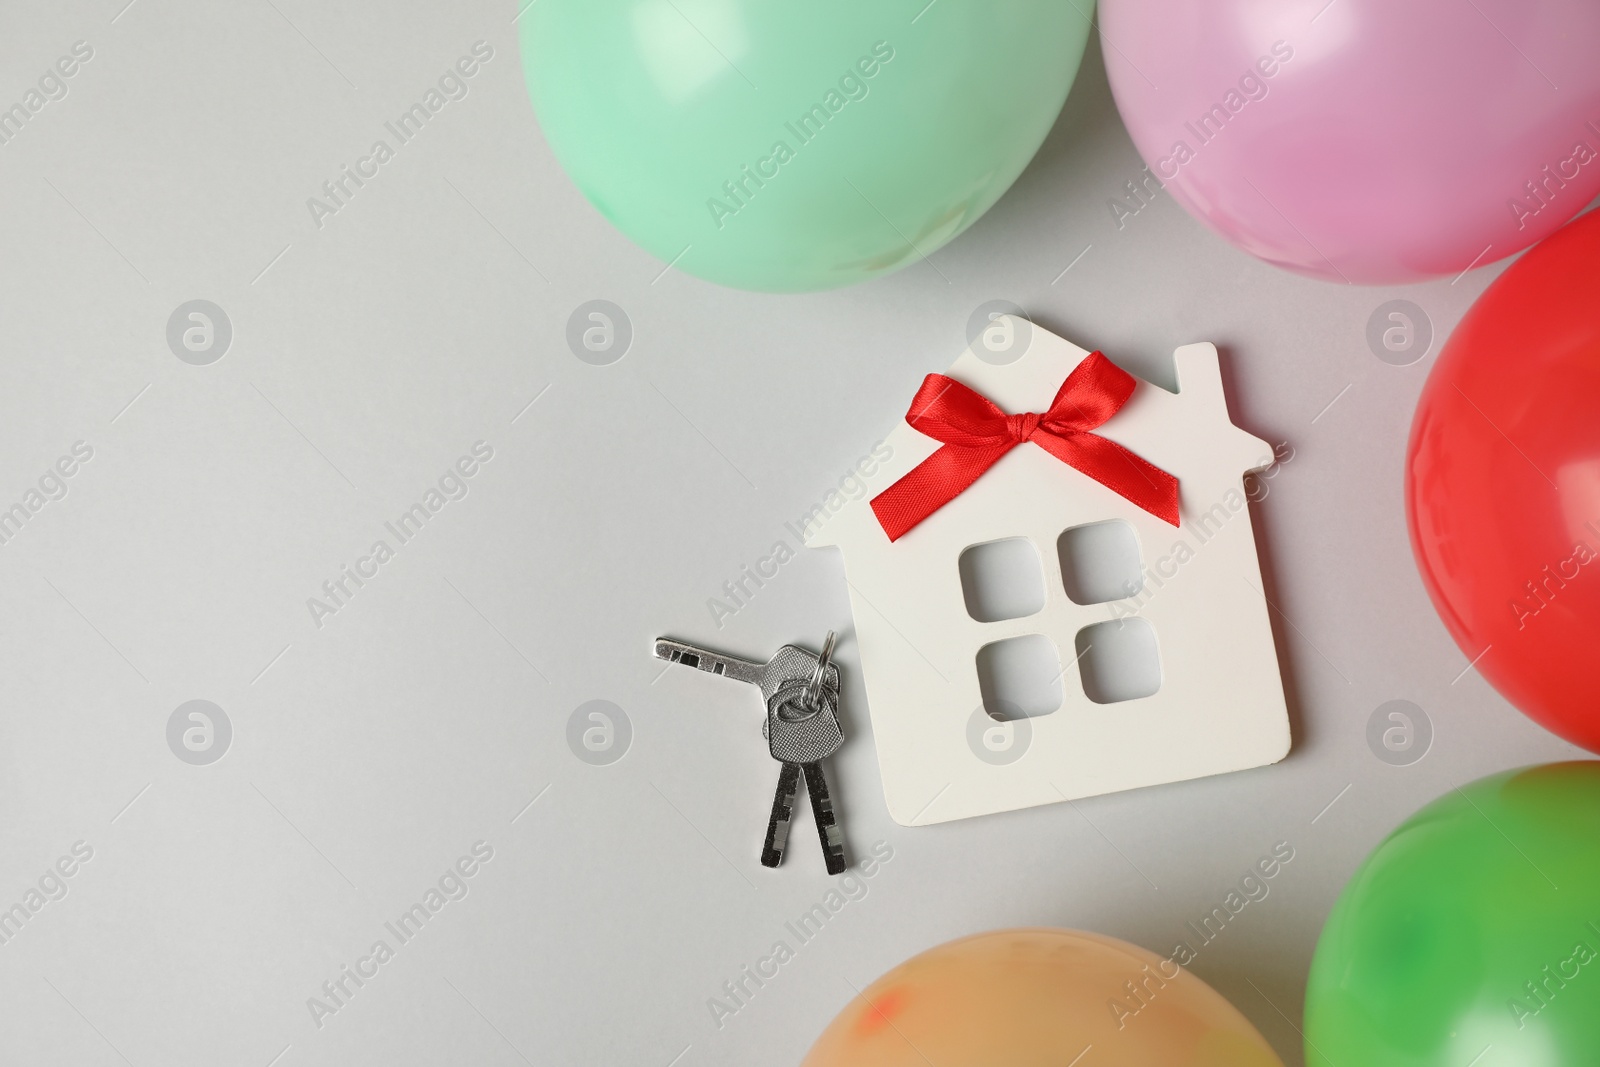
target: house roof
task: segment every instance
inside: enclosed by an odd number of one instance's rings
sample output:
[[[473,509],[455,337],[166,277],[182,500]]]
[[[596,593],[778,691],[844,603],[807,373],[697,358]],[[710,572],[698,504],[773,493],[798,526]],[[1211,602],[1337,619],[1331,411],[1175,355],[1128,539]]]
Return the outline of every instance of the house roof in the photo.
[[[1141,378],[1126,405],[1096,431],[1180,479],[1180,513],[1209,507],[1213,494],[1196,494],[1197,483],[1236,482],[1244,473],[1270,465],[1273,451],[1265,441],[1236,427],[1229,418],[1216,347],[1208,342],[1182,346],[1173,353],[1179,391],[1174,394]],[[990,362],[971,346],[948,369],[946,375],[983,394],[1009,414],[1047,409],[1063,381],[1089,352],[1033,324],[1025,324],[1031,338],[1022,357],[1004,365]],[[807,544],[812,547],[838,546],[846,549],[857,537],[887,540],[871,511],[869,500],[936,451],[941,444],[912,428],[903,418],[885,440],[893,456],[872,479],[869,496],[846,503],[807,528]],[[1023,444],[979,479],[1006,478],[1045,460],[1051,478],[1060,482],[1062,493],[1087,492],[1091,498],[1105,497],[1105,518],[1124,510],[1109,490],[1038,449]],[[942,512],[962,507],[960,497],[923,524],[938,524]]]

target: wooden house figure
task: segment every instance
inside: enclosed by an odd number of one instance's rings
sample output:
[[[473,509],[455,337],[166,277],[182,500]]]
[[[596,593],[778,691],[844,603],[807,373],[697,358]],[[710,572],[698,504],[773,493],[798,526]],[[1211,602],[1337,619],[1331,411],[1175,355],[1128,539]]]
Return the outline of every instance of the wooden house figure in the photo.
[[[954,497],[892,541],[872,502],[943,446],[903,420],[886,439],[892,453],[865,496],[841,503],[807,527],[807,545],[842,549],[863,676],[888,809],[902,825],[923,825],[1277,763],[1290,749],[1288,716],[1248,506],[1245,475],[1271,465],[1273,449],[1230,422],[1215,347],[1204,342],[1176,349],[1177,394],[1131,377],[1132,395],[1095,432],[1176,478],[1177,525],[1165,521],[1029,440],[1010,449]],[[1001,363],[976,343],[951,366],[947,377],[983,395],[1006,414],[1045,412],[1080,362],[1103,359],[1020,319],[1002,324],[1030,337],[1020,357]],[[999,547],[1025,563],[1036,558],[1043,597],[1001,618],[977,609],[963,556]],[[1009,704],[1003,696],[1011,651],[1030,645],[1044,655],[1054,686],[1060,706],[1041,715]],[[1115,574],[1084,573],[1073,544],[1109,529],[1118,531],[1124,549]],[[1100,677],[1131,657],[1155,669],[1130,692]]]

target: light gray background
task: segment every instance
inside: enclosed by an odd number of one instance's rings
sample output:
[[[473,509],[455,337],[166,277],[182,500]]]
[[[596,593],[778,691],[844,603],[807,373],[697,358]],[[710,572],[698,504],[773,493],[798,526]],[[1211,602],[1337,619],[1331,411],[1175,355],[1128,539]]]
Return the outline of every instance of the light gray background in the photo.
[[[1452,785],[1495,770],[1576,753],[1514,712],[1477,677],[1433,614],[1410,559],[1402,510],[1402,461],[1410,413],[1433,358],[1395,368],[1367,348],[1368,315],[1395,296],[1422,306],[1441,340],[1498,268],[1398,290],[1344,288],[1275,271],[1220,242],[1163,196],[1118,228],[1107,203],[1142,166],[1114,111],[1096,44],[1040,156],[988,216],[929,262],[840,293],[778,297],[725,290],[667,270],[607,225],[562,175],[530,112],[508,3],[318,5],[307,0],[103,0],[5,6],[0,25],[0,104],[8,106],[79,39],[95,56],[0,154],[0,506],[10,507],[79,439],[94,456],[0,551],[0,906],[10,906],[80,839],[95,855],[0,951],[0,1061],[22,1064],[792,1064],[853,991],[910,954],[965,933],[1023,923],[1089,927],[1165,952],[1275,841],[1291,842],[1296,859],[1194,964],[1295,1065],[1304,977],[1322,920],[1351,869],[1405,814]],[[775,543],[895,421],[921,377],[960,351],[968,314],[988,299],[1014,300],[1044,325],[1168,386],[1174,346],[1203,339],[1221,345],[1237,423],[1295,451],[1254,513],[1293,719],[1294,750],[1279,767],[911,831],[885,816],[838,556],[801,555],[718,632],[704,602]],[[830,888],[805,815],[784,868],[763,870],[757,854],[776,768],[763,754],[751,692],[651,661],[649,639],[664,632],[758,656],[839,627],[848,742],[831,767],[853,857],[887,840],[895,858],[721,1030],[705,1004]],[[464,100],[452,103],[320,231],[304,204],[480,38],[496,50]],[[480,439],[495,458],[335,616],[314,627],[305,603]],[[305,1005],[479,839],[495,857],[320,1030]],[[579,362],[563,340],[569,313],[594,297],[623,306],[636,333],[625,359],[603,368]],[[1366,745],[1368,716],[1392,698],[1418,703],[1437,730],[1431,753],[1412,767],[1387,766]],[[225,308],[235,335],[222,361],[197,368],[174,358],[164,335],[173,308],[199,297]],[[565,741],[570,712],[591,699],[613,700],[632,720],[632,750],[608,767],[580,762]],[[192,698],[222,706],[235,734],[221,761],[192,767],[167,748],[168,716]]]

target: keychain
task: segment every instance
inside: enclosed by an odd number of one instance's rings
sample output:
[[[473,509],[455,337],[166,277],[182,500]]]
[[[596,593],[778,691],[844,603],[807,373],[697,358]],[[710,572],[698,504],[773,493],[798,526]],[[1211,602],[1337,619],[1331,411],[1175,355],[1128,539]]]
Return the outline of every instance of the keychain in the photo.
[[[666,639],[658,639],[654,645],[655,657],[758,686],[767,707],[763,730],[771,756],[782,764],[761,857],[762,865],[775,868],[782,862],[800,777],[803,772],[829,874],[840,874],[846,869],[842,832],[837,822],[822,762],[842,746],[843,734],[837,718],[840,681],[837,667],[831,660],[836,634],[828,632],[820,657],[794,645],[782,646],[765,665]]]

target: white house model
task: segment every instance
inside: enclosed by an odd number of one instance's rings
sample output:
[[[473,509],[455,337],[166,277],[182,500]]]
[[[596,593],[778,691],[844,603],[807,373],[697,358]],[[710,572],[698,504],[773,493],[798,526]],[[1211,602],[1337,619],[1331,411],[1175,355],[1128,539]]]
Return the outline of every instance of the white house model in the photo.
[[[1137,379],[1131,397],[1096,432],[1177,478],[1179,525],[1163,521],[1030,441],[1010,449],[968,487],[892,543],[870,502],[942,446],[902,421],[887,438],[893,454],[867,494],[808,527],[807,545],[842,549],[861,664],[888,809],[898,824],[922,825],[1261,766],[1283,759],[1291,745],[1288,718],[1243,478],[1274,460],[1270,446],[1230,423],[1215,346],[1204,342],[1176,349],[1177,394]],[[1070,373],[1091,354],[1019,319],[1009,324],[1030,338],[1021,357],[1001,365],[975,344],[957,359],[947,376],[982,394],[1007,413],[1045,412]],[[987,608],[962,556],[991,550],[1038,569],[1042,599]],[[1010,699],[1007,671],[1027,644],[1051,663],[1055,678],[1022,679],[1022,688],[1051,695],[1031,710]],[[1084,574],[1081,543],[1114,545],[1110,532],[1122,537],[1121,571]],[[1143,658],[1144,677],[1123,685],[1113,676]]]

